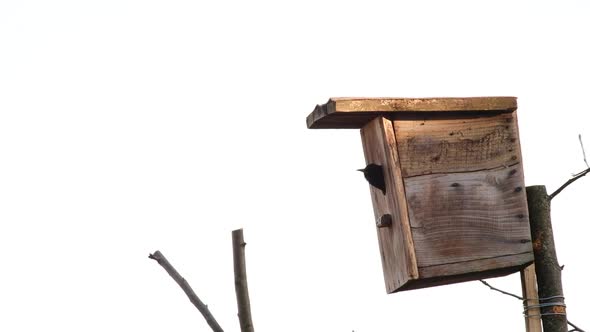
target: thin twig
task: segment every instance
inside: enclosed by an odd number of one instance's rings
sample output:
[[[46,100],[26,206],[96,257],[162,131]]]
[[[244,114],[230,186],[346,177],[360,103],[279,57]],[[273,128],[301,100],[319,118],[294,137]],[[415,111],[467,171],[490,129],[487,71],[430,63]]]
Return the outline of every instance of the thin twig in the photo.
[[[590,166],[587,161],[582,139],[581,134],[579,134],[579,140],[581,147],[583,155],[583,158],[585,163],[588,168],[590,168]]]
[[[554,192],[550,195],[549,196],[550,201],[552,199],[556,196],[563,190],[572,183],[580,178],[584,176],[590,172],[590,168],[587,169],[577,174],[576,174],[570,179],[566,182]]]
[[[583,160],[587,167],[587,169],[583,171],[573,175],[573,177],[566,182],[554,192],[550,195],[549,196],[549,200],[553,199],[556,196],[569,185],[590,172],[590,166],[587,161],[582,139],[581,134],[578,135],[578,136],[582,151],[583,155]]]
[[[568,331],[571,332],[577,331],[580,332],[585,332],[585,331],[578,327],[568,320],[567,323],[571,326],[575,328],[571,330]]]
[[[189,284],[176,270],[168,261],[163,254],[159,251],[155,251],[154,253],[149,255],[148,257],[157,261],[161,265],[183,290],[189,299],[195,306],[206,320],[209,325],[214,332],[223,332],[223,330],[217,322],[211,313],[208,308],[199,298],[192,289]]]
[[[478,280],[482,283],[487,286],[492,290],[499,292],[506,295],[511,296],[520,300],[523,300],[523,297],[521,297],[512,293],[507,292],[494,287],[490,285],[490,284],[483,280]]]
[[[254,332],[251,313],[246,271],[245,258],[245,249],[246,243],[244,242],[243,229],[233,230],[232,233],[233,258],[234,264],[234,271],[235,287],[238,309],[238,315],[240,326],[242,332]]]

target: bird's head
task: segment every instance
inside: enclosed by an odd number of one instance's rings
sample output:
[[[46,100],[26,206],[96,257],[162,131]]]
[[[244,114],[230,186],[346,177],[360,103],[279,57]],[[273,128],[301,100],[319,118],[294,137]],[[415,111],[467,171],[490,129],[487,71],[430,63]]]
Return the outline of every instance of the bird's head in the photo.
[[[373,172],[377,170],[381,170],[383,166],[372,163],[369,163],[365,168],[361,169],[358,169],[356,170],[366,174],[368,172]]]

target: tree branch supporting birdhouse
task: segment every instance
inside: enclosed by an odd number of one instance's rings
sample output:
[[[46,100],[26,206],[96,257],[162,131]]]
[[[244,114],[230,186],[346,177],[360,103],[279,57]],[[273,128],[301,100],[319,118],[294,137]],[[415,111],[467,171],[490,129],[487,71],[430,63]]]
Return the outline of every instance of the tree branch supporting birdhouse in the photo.
[[[567,332],[567,323],[566,310],[562,286],[561,275],[562,268],[559,264],[557,259],[550,214],[550,198],[546,191],[545,186],[531,186],[526,188],[529,208],[529,214],[537,280],[540,312],[542,319],[544,332]]]

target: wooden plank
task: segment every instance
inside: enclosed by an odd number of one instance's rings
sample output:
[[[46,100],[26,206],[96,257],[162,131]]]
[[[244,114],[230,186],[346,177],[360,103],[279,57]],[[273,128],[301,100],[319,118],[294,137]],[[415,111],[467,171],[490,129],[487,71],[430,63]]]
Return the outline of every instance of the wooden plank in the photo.
[[[379,243],[387,292],[390,293],[401,287],[409,281],[418,277],[416,259],[414,254],[403,184],[397,152],[395,138],[391,121],[384,118],[376,118],[361,129],[361,135],[367,164],[374,163],[383,166],[387,192],[387,196],[374,187],[370,187],[374,210],[375,220],[379,220],[384,215],[389,213],[392,217],[392,223],[391,227],[378,228]]]
[[[474,171],[512,165],[521,162],[521,156],[516,119],[516,112],[499,114],[489,117],[479,117],[468,119],[442,119],[438,118],[414,120],[398,120],[394,122],[395,131],[402,168],[402,173],[404,177],[436,173],[442,173]]]
[[[424,175],[404,179],[408,207],[418,267],[425,267],[466,262],[503,257],[512,260],[515,266],[524,264],[519,254],[528,254],[532,252],[531,239],[523,175],[521,164],[508,167],[474,172]],[[483,263],[488,269],[494,266]]]
[[[470,97],[466,98],[332,98],[325,104],[316,106],[314,110],[307,118],[307,126],[312,129],[360,128],[373,119],[380,116],[394,117],[401,113],[454,112],[511,112],[517,109],[517,102],[515,97]]]
[[[535,271],[535,265],[533,263],[520,271],[522,290],[522,296],[524,299],[525,306],[535,306],[539,304],[538,298],[537,283]],[[536,307],[533,307],[525,311],[525,323],[527,332],[542,332],[542,326],[540,312],[540,308]]]
[[[421,279],[428,280],[432,278],[445,280],[448,283],[462,282],[504,276],[521,270],[523,266],[531,263],[533,259],[533,254],[529,252],[504,256],[485,258],[469,261],[463,261],[452,263],[419,267],[418,270]]]
[[[419,268],[420,279],[413,280],[397,291],[403,291],[450,284],[499,277],[508,275],[521,270],[525,266],[512,266],[497,268],[492,270],[478,271],[468,271],[467,273],[448,275],[438,276],[441,268],[445,266],[435,266],[431,267]],[[427,275],[432,277],[423,277],[423,275]],[[465,263],[456,263],[460,265]],[[471,262],[467,264],[472,264]]]

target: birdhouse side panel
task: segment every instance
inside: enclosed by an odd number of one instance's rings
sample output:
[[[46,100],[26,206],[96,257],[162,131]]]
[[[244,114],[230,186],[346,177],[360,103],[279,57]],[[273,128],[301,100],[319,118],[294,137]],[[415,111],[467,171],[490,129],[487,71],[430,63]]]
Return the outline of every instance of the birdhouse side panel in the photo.
[[[376,164],[382,166],[387,190],[385,194],[380,190],[374,187],[370,187],[375,219],[378,220],[387,214],[391,215],[392,222],[390,227],[377,228],[380,252],[382,260],[383,269],[387,292],[391,293],[405,284],[409,281],[418,277],[417,265],[412,242],[406,203],[398,156],[395,147],[395,137],[391,121],[380,117],[370,122],[361,129],[361,136],[367,164]]]

